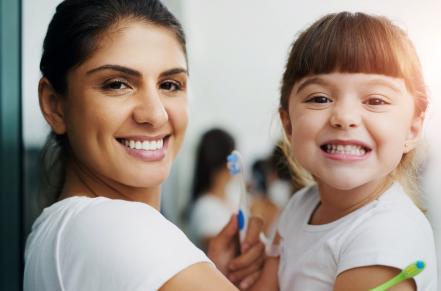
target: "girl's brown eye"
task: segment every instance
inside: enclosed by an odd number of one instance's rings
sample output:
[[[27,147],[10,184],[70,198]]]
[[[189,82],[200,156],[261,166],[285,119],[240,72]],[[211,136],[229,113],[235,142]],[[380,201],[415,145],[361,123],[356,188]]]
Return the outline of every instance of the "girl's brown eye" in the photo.
[[[370,98],[366,101],[364,103],[368,105],[384,105],[391,104],[389,103],[384,100],[380,98],[374,97],[375,98]]]
[[[308,99],[308,100],[304,101],[307,103],[330,103],[334,101],[329,98],[325,96],[313,96],[313,97]]]

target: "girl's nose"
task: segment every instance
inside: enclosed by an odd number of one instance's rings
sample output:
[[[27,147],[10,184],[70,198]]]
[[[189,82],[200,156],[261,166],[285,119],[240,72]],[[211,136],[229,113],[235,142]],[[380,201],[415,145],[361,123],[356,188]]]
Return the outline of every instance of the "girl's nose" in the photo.
[[[355,128],[359,126],[361,121],[361,117],[355,104],[351,104],[350,102],[337,101],[332,111],[330,119],[330,123],[332,127],[337,128],[344,129]]]
[[[142,124],[146,124],[154,128],[158,128],[168,121],[168,114],[163,101],[157,89],[155,88],[143,91],[138,97],[138,103],[133,111],[133,118],[137,123]]]

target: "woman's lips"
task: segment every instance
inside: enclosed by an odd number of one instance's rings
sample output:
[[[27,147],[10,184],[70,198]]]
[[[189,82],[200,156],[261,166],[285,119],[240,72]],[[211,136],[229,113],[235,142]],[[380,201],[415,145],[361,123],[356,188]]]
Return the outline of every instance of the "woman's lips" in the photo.
[[[122,145],[128,154],[134,157],[143,161],[150,162],[162,160],[165,156],[167,151],[170,137],[170,135],[158,139],[134,138],[117,138],[118,142]]]

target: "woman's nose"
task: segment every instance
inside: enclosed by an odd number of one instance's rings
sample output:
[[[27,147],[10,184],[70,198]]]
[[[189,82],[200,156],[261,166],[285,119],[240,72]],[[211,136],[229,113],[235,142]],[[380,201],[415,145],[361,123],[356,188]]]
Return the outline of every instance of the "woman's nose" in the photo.
[[[145,90],[138,96],[138,103],[133,111],[133,118],[137,123],[142,124],[147,124],[152,127],[157,128],[161,126],[168,121],[168,114],[164,103],[159,92],[155,87],[151,89]]]
[[[346,129],[351,128],[355,128],[359,126],[361,121],[361,116],[359,111],[356,105],[351,102],[341,101],[337,101],[333,108],[330,119],[330,123],[332,127],[337,128]]]

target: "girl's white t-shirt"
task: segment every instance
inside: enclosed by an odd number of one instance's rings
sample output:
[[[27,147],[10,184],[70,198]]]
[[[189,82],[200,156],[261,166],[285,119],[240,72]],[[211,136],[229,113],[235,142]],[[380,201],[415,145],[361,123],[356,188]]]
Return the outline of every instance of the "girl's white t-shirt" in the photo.
[[[200,262],[210,262],[203,252],[194,246],[182,231],[164,217],[155,209],[144,203],[110,199],[102,197],[90,198],[77,196],[62,200],[45,209],[35,222],[26,243],[25,258],[24,291],[67,291],[90,290],[98,291],[157,290],[172,277],[190,265]]]
[[[437,291],[437,266],[434,239],[432,229],[428,221],[424,215],[404,192],[400,184],[395,183],[377,199],[349,214],[331,223],[322,225],[312,225],[308,223],[313,212],[318,205],[320,198],[317,186],[312,186],[301,190],[294,195],[281,215],[278,231],[282,238],[281,258],[279,268],[279,282],[281,291],[294,290],[332,291],[337,276],[344,271],[357,267],[376,265],[383,265],[403,269],[408,265],[418,260],[423,260],[426,264],[425,270],[414,278],[419,291]]]

